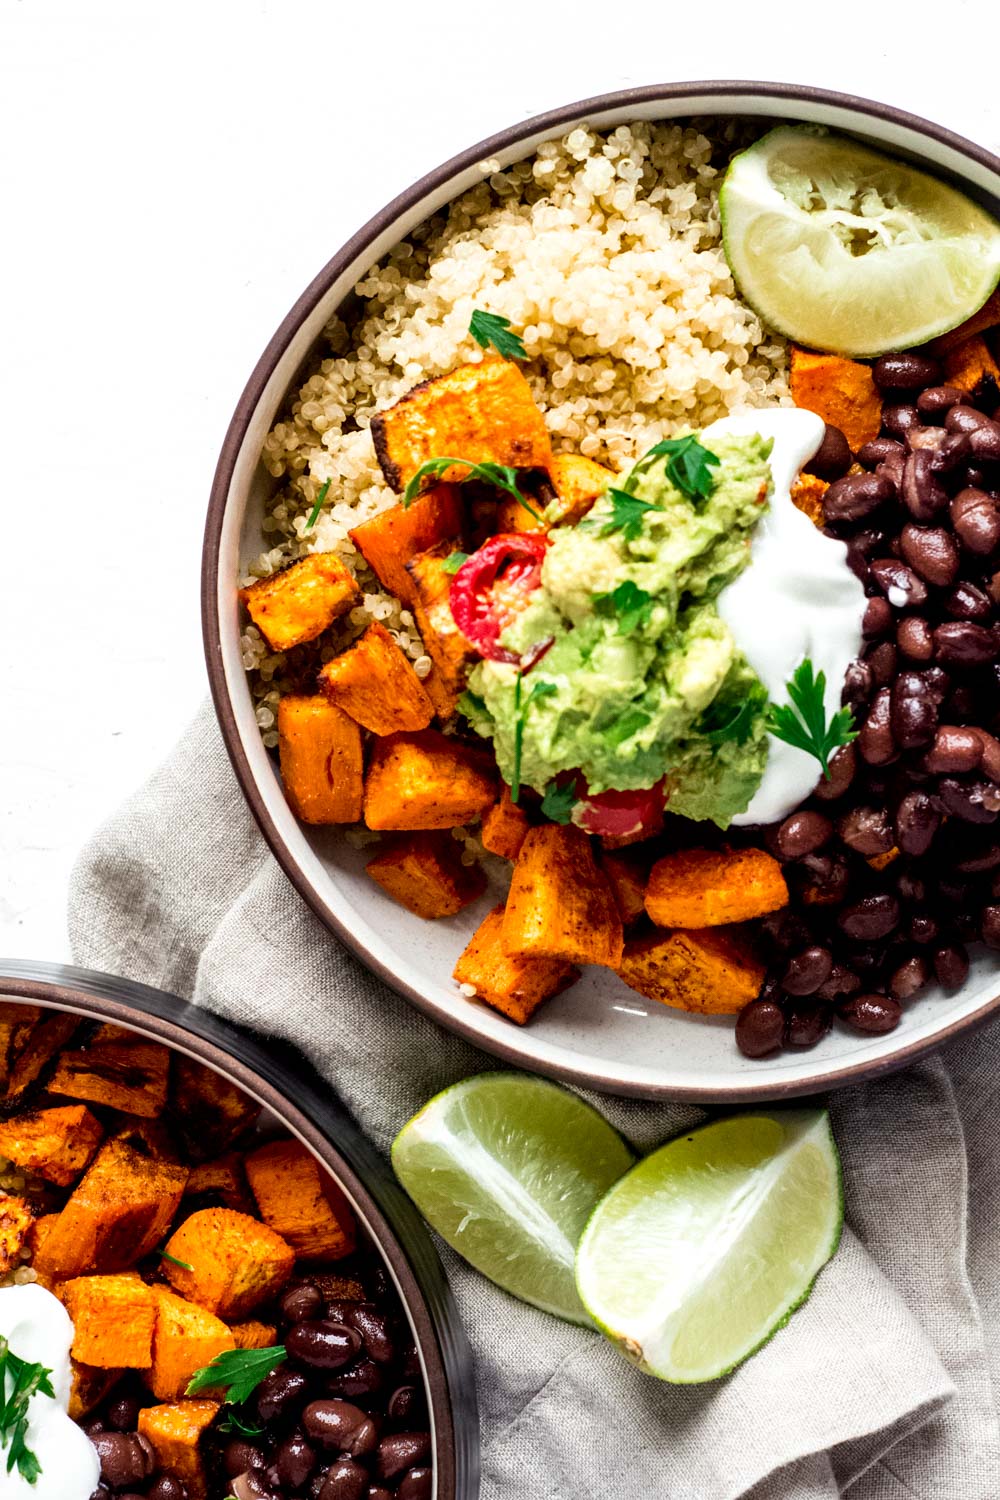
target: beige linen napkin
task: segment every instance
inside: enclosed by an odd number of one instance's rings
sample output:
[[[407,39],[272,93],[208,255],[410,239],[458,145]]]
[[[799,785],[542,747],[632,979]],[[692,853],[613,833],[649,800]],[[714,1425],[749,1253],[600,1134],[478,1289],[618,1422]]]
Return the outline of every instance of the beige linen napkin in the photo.
[[[1000,1493],[1000,1443],[995,1392],[1000,1376],[1000,1170],[1000,1087],[996,1030],[988,1030],[906,1073],[835,1095],[832,1110],[845,1168],[848,1222],[840,1252],[821,1275],[810,1301],[760,1353],[729,1378],[704,1387],[667,1387],[632,1370],[600,1336],[562,1323],[511,1299],[440,1247],[476,1355],[482,1430],[483,1500],[736,1500],[827,1500],[846,1493],[856,1500],[996,1500]],[[75,961],[175,992],[262,1034],[289,1038],[305,1050],[382,1152],[405,1119],[438,1089],[494,1062],[432,1023],[365,971],[312,916],[269,855],[237,787],[208,706],[166,764],[95,837],[77,864],[69,907]],[[702,1116],[698,1110],[589,1096],[639,1151],[648,1150]]]

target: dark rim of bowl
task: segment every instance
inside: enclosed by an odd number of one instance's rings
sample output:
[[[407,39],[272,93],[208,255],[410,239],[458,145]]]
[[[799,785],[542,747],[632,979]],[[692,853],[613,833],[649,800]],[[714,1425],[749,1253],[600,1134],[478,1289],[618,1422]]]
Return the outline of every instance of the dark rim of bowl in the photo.
[[[380,1156],[363,1136],[329,1088],[302,1058],[273,1053],[261,1041],[215,1016],[172,995],[137,982],[76,967],[15,960],[0,960],[0,999],[31,1002],[130,1027],[213,1068],[254,1097],[300,1136],[361,1206],[374,1239],[398,1281],[425,1362],[428,1397],[434,1420],[436,1500],[475,1500],[479,1487],[478,1417],[472,1356],[443,1268],[422,1220]]]
[[[1000,991],[976,1009],[927,1038],[906,1044],[889,1056],[818,1071],[805,1080],[780,1080],[769,1076],[767,1060],[754,1064],[761,1080],[712,1088],[623,1082],[600,1069],[558,1065],[524,1057],[516,1047],[486,1037],[457,1010],[447,1017],[412,987],[376,959],[349,928],[332,915],[298,865],[270,815],[243,749],[223,667],[219,613],[217,605],[221,537],[228,496],[237,458],[263,391],[296,331],[344,270],[402,215],[426,196],[465,170],[537,134],[607,110],[660,102],[675,105],[691,98],[730,98],[737,95],[849,110],[860,118],[905,127],[1000,175],[1000,157],[965,138],[919,116],[876,101],[817,88],[769,82],[712,80],[647,86],[599,95],[539,114],[478,142],[431,171],[385,206],[346,242],[302,293],[264,350],[237,404],[222,447],[211,490],[203,546],[202,577],[202,616],[205,653],[210,687],[225,745],[242,791],[267,843],[294,887],[324,925],[381,979],[442,1025],[513,1066],[621,1095],[729,1104],[796,1097],[859,1082],[900,1069],[986,1022],[1000,1007]]]

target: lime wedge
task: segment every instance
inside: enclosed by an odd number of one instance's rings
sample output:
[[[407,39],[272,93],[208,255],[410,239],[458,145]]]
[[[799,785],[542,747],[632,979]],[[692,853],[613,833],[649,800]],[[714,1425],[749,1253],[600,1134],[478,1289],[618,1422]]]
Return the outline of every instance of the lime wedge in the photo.
[[[604,1193],[633,1164],[632,1154],[609,1124],[582,1100],[558,1086],[518,1073],[490,1073],[473,1077],[438,1094],[402,1128],[392,1147],[392,1162],[398,1178],[430,1225],[477,1270],[518,1298],[566,1320],[589,1323],[576,1291],[574,1273],[575,1248],[585,1224]]]
[[[984,303],[1000,279],[1000,223],[961,192],[920,171],[836,134],[817,133],[812,127],[779,126],[732,160],[720,191],[724,251],[741,293],[768,324],[796,341],[817,349],[863,358],[920,344],[960,324]]]
[[[739,1116],[714,1123],[670,1143],[636,1165],[602,1200],[583,1233],[576,1261],[580,1298],[594,1320],[631,1361],[653,1375],[675,1383],[695,1383],[721,1377],[761,1346],[808,1296],[817,1273],[835,1251],[841,1233],[843,1209],[839,1160],[826,1111],[805,1110]]]

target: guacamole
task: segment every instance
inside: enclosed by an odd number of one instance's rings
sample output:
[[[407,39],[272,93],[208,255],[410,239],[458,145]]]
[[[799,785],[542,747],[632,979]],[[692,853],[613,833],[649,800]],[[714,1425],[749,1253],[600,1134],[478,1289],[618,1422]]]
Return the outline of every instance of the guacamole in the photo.
[[[583,771],[590,793],[653,787],[665,776],[669,811],[724,827],[748,804],[763,775],[767,754],[764,690],[716,610],[717,593],[748,565],[751,531],[766,507],[771,481],[768,459],[772,443],[756,435],[712,438],[714,487],[706,499],[692,499],[671,481],[665,456],[634,470],[622,487],[646,505],[632,524],[609,529],[617,517],[613,495],[602,496],[581,524],[552,528],[539,586],[500,641],[520,656],[550,638],[552,644],[527,672],[502,661],[484,660],[473,669],[463,706],[477,731],[493,740],[499,768],[508,784],[513,780],[520,720],[520,783],[541,792],[562,772]]]

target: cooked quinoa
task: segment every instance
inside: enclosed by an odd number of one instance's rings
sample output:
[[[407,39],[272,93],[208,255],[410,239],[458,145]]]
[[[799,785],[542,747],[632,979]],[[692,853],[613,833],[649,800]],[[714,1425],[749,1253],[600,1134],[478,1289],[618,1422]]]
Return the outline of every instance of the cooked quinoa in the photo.
[[[467,330],[476,306],[509,318],[529,354],[523,367],[558,451],[576,451],[622,471],[657,441],[682,428],[699,428],[735,408],[789,403],[786,347],[737,296],[721,246],[717,190],[731,152],[750,138],[737,121],[691,125],[638,123],[601,134],[583,126],[540,147],[535,155],[500,172],[497,162],[483,162],[484,180],[412,233],[359,281],[349,323],[336,316],[325,331],[329,350],[265,441],[262,462],[280,484],[262,524],[274,546],[255,561],[245,582],[268,575],[312,550],[339,552],[357,573],[364,597],[316,649],[320,662],[333,655],[375,618],[383,622],[423,676],[431,669],[409,612],[382,589],[348,538],[349,529],[398,501],[379,471],[369,430],[370,418],[420,382],[483,356]],[[286,656],[271,654],[256,628],[248,624],[242,636],[243,663],[251,673],[264,744],[274,746],[278,695],[295,680]],[[320,516],[310,531],[307,520],[327,479],[331,482]]]

